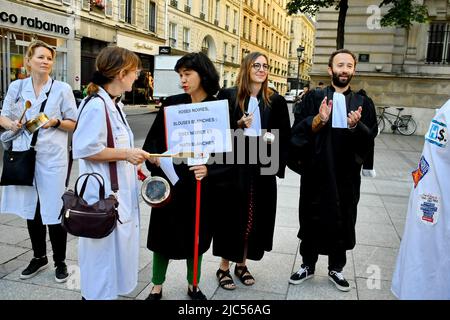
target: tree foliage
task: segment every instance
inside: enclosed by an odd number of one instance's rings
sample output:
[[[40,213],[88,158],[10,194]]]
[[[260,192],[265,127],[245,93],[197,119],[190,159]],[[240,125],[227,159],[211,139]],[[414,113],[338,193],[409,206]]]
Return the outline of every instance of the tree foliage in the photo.
[[[383,17],[381,21],[381,26],[396,26],[408,29],[412,26],[413,22],[424,23],[428,21],[428,11],[425,5],[420,5],[411,0],[385,0],[381,2],[380,6],[391,6],[388,11]]]
[[[414,22],[422,23],[427,22],[428,11],[425,5],[421,5],[416,2],[416,0],[382,0],[379,5],[380,7],[385,6],[389,7],[388,12],[381,18],[381,26],[395,26],[409,29]],[[287,5],[288,14],[292,15],[299,12],[314,15],[318,12],[320,8],[329,8],[334,6],[336,10],[339,10],[339,17],[336,43],[337,41],[337,49],[344,47],[345,20],[349,1],[347,0],[290,0]]]

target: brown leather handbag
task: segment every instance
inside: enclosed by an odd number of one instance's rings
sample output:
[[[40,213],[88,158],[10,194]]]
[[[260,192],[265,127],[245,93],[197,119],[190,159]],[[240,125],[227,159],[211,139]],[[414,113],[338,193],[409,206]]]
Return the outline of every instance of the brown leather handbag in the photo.
[[[119,218],[118,209],[119,204],[115,195],[113,194],[105,198],[104,178],[98,173],[85,173],[78,178],[75,184],[74,190],[69,190],[64,193],[62,197],[64,207],[60,217],[62,218],[61,223],[64,229],[69,233],[75,236],[98,239],[108,236],[114,229]],[[98,201],[92,204],[88,204],[83,197],[89,178],[95,178],[99,185]],[[84,180],[80,191],[78,194],[78,183],[84,176]]]
[[[105,198],[105,193],[104,180],[101,174],[95,172],[82,174],[77,180],[75,184],[74,190],[68,190],[62,195],[63,207],[60,215],[62,227],[69,233],[75,236],[98,239],[108,236],[115,228],[118,220],[120,223],[118,209],[119,203],[116,196],[118,189],[117,162],[109,162],[109,167],[112,194]],[[95,179],[99,185],[98,201],[92,204],[88,204],[83,197],[89,178]],[[114,143],[110,121],[105,103],[105,110],[107,126],[107,147],[114,148]],[[73,160],[72,153],[70,150],[68,173],[66,179],[66,189],[68,185]],[[85,176],[80,192],[78,194],[78,182]],[[101,97],[97,95],[93,95],[86,99],[80,113],[82,112],[84,107],[93,96]]]

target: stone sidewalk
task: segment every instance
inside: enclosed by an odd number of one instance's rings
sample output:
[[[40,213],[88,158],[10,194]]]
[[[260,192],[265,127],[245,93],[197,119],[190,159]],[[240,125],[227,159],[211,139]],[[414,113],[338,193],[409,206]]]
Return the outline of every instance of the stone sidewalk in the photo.
[[[219,288],[215,276],[220,259],[211,255],[211,250],[204,255],[200,287],[210,300],[313,300],[320,299],[343,300],[372,300],[395,299],[390,290],[391,277],[403,229],[411,183],[410,172],[415,168],[421,153],[424,138],[419,136],[407,137],[390,134],[381,134],[376,141],[375,167],[377,172],[377,178],[363,178],[362,183],[357,225],[357,244],[354,250],[346,253],[348,261],[344,273],[352,288],[351,292],[340,292],[327,280],[327,259],[321,255],[316,270],[316,277],[300,285],[292,285],[288,283],[289,276],[299,268],[301,261],[298,251],[299,242],[297,238],[298,222],[299,176],[291,171],[287,173],[286,179],[278,181],[278,208],[273,250],[265,255],[260,262],[249,261],[247,265],[256,279],[256,285],[249,287],[243,286],[235,276],[237,290],[227,291]],[[54,280],[54,268],[48,268],[33,278],[26,280],[19,280],[20,272],[25,268],[32,257],[31,245],[24,220],[12,215],[0,215],[0,299],[20,299],[79,300],[80,296],[77,280],[77,239],[69,234],[67,249],[67,263],[74,274],[67,283],[57,284]],[[146,247],[147,232],[151,211],[147,205],[141,202],[141,241],[139,275],[139,283],[134,291],[120,299],[145,299],[151,290],[152,255]],[[167,279],[164,285],[163,299],[188,300],[185,261],[171,261],[167,273]],[[71,182],[77,177],[77,165],[75,162]],[[51,247],[48,240],[49,259],[51,261]],[[137,141],[135,146],[141,146],[144,141]]]

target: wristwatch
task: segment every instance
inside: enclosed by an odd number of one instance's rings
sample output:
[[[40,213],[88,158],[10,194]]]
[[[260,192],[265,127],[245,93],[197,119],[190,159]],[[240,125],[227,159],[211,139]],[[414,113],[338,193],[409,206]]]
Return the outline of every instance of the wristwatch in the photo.
[[[56,119],[57,121],[57,123],[53,126],[52,127],[52,128],[56,128],[55,129],[59,127],[61,123],[60,119]]]

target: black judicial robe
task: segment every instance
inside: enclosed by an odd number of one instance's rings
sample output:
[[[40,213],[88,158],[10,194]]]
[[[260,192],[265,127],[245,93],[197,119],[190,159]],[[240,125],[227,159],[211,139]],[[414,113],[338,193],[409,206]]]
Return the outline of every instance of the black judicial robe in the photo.
[[[270,165],[259,162],[252,164],[249,155],[250,149],[259,150],[261,144],[267,145],[261,138],[251,137],[242,137],[243,130],[239,130],[235,135],[241,135],[241,139],[235,137],[233,146],[234,160],[233,171],[228,173],[231,177],[228,187],[223,187],[223,196],[229,200],[218,208],[216,218],[216,227],[213,240],[213,254],[232,261],[241,262],[244,256],[245,236],[248,219],[248,205],[250,193],[250,180],[253,179],[255,203],[251,232],[248,239],[247,258],[253,260],[261,260],[265,251],[271,251],[272,247],[276,213],[277,195],[276,176],[284,178],[290,134],[290,125],[289,114],[286,102],[283,97],[275,93],[270,97],[270,106],[265,106],[262,97],[258,96],[262,128],[274,133],[279,146],[278,155],[272,154],[271,161],[276,163],[277,168],[274,173],[267,175],[261,175],[261,169]],[[236,105],[237,87],[220,90],[217,99],[227,99],[229,103],[232,129],[236,129],[238,120],[243,116],[241,109]],[[245,145],[236,146],[238,140],[245,141]],[[238,163],[237,158],[242,159],[245,152],[244,163]],[[276,151],[269,145],[269,155]],[[249,102],[245,101],[246,110]],[[278,132],[272,131],[278,128]],[[256,145],[257,149],[253,149]]]
[[[166,206],[159,208],[152,208],[148,232],[147,249],[161,254],[170,259],[181,259],[192,258],[194,254],[195,215],[196,197],[196,180],[193,171],[190,171],[186,163],[174,164],[175,170],[180,179],[175,186],[171,185],[171,200]],[[164,107],[172,105],[192,103],[191,98],[186,93],[174,96],[168,97],[163,103],[147,136],[143,147],[145,151],[152,153],[162,153],[167,150],[165,133]],[[201,180],[201,199],[199,245],[199,256],[209,249],[212,238],[213,222],[211,221],[213,213],[209,208],[208,204],[210,197],[210,180],[214,175],[214,166],[208,166],[208,175]],[[161,169],[146,161],[146,166],[151,172],[152,176],[162,176],[170,182]],[[203,101],[212,101],[216,100],[213,96],[209,96]]]
[[[330,86],[321,93],[312,91],[307,97],[303,108],[292,129],[292,143],[296,149],[296,155],[300,163],[301,183],[300,190],[299,213],[300,229],[297,237],[305,241],[313,242],[320,254],[328,254],[337,250],[349,250],[355,246],[355,226],[357,215],[357,207],[360,197],[361,167],[374,145],[373,140],[372,128],[376,127],[376,117],[375,110],[363,96],[353,93],[350,89],[345,92],[347,109],[347,113],[362,106],[362,117],[354,130],[336,128],[332,128],[331,114],[328,123],[316,133],[312,133],[312,120],[318,114],[320,105],[325,95],[329,96],[328,101],[333,97],[334,88]]]

